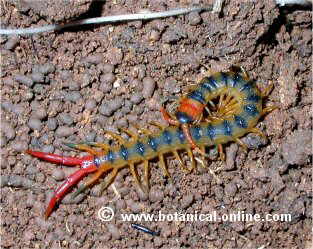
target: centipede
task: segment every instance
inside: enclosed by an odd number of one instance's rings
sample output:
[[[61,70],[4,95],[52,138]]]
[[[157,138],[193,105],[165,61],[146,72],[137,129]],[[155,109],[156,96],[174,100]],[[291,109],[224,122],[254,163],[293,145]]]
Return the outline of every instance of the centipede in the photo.
[[[275,109],[275,105],[263,108],[262,100],[269,94],[269,88],[262,93],[245,74],[230,71],[216,73],[201,80],[197,87],[182,100],[175,119],[162,108],[161,111],[166,120],[170,123],[168,127],[156,122],[152,122],[159,130],[154,132],[147,129],[137,127],[139,132],[134,132],[128,129],[120,129],[129,136],[127,140],[117,133],[107,132],[118,143],[114,145],[103,143],[88,142],[76,144],[72,143],[65,144],[71,148],[89,153],[89,155],[81,157],[71,157],[31,150],[25,151],[30,155],[49,162],[69,166],[79,166],[78,170],[69,176],[55,191],[44,213],[46,219],[50,216],[56,206],[65,195],[86,176],[93,174],[72,194],[73,198],[93,185],[100,181],[100,192],[104,191],[114,180],[120,170],[127,167],[132,174],[135,184],[142,190],[147,192],[149,188],[150,170],[150,160],[157,158],[159,166],[162,170],[165,177],[171,177],[165,161],[165,155],[172,154],[178,162],[179,167],[185,172],[192,172],[196,167],[196,162],[200,162],[201,166],[206,167],[207,156],[204,151],[208,147],[215,146],[219,147],[220,157],[224,161],[225,156],[221,148],[222,144],[230,142],[238,142],[246,151],[247,147],[239,138],[248,133],[255,133],[265,138],[265,136],[256,126],[261,117]],[[203,119],[203,111],[206,104],[216,97],[221,100],[217,104],[211,103],[215,111]],[[181,150],[188,154],[189,162],[189,167],[182,161],[180,154]],[[143,164],[143,180],[139,176],[137,170],[139,164]],[[199,157],[195,157],[195,147],[201,151]]]
[[[206,77],[202,78],[190,92],[180,99],[178,108],[174,114],[167,112],[165,108],[161,106],[161,111],[165,120],[172,125],[181,127],[188,141],[193,148],[197,148],[200,152],[205,153],[197,145],[190,134],[189,127],[193,124],[197,124],[202,121],[213,122],[213,125],[224,123],[224,129],[228,131],[228,135],[233,136],[231,126],[234,125],[247,131],[255,133],[263,137],[265,137],[261,131],[254,127],[261,116],[277,108],[277,106],[270,106],[262,109],[262,101],[271,91],[273,87],[272,82],[262,93],[257,87],[254,81],[251,80],[247,72],[241,67],[232,64],[229,71],[212,73],[209,69]],[[218,147],[222,159],[225,158],[221,144],[219,142]],[[250,116],[254,117],[254,122],[250,121],[255,125],[248,125],[246,121]],[[238,143],[246,150],[246,147],[235,135],[234,140]],[[209,116],[204,119],[204,109],[208,112]],[[217,99],[217,105],[212,101]]]

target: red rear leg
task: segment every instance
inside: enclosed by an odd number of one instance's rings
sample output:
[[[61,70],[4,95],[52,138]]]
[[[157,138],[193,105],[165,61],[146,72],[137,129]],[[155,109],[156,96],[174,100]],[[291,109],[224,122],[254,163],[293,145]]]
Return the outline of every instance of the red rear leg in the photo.
[[[90,173],[94,172],[98,170],[97,166],[94,163],[94,156],[89,155],[81,158],[71,157],[67,157],[49,153],[40,152],[36,151],[28,150],[25,152],[33,156],[50,162],[55,163],[71,166],[79,165],[82,168],[77,171],[71,175],[58,187],[54,193],[53,197],[51,199],[45,212],[45,218],[48,218],[53,210],[58,201],[64,197],[74,185],[76,185],[82,178]]]

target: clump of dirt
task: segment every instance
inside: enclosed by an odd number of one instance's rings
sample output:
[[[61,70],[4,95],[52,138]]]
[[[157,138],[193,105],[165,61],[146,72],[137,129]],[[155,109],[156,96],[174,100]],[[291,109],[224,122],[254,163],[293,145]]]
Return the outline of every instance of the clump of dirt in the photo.
[[[312,114],[312,70],[312,11],[305,9],[278,8],[272,1],[225,1],[221,13],[203,12],[157,20],[104,25],[94,25],[56,33],[47,33],[30,36],[0,36],[0,47],[2,59],[1,82],[1,184],[2,248],[9,248],[256,248],[310,248],[312,227]],[[78,169],[44,162],[23,153],[29,149],[69,156],[80,154],[64,146],[64,142],[111,142],[105,131],[118,132],[118,128],[127,128],[134,131],[133,123],[151,130],[156,129],[149,125],[149,121],[157,121],[166,125],[159,111],[161,101],[169,97],[181,97],[205,70],[203,63],[216,71],[226,70],[233,64],[242,66],[263,90],[273,81],[275,87],[264,104],[280,107],[262,119],[257,126],[267,134],[267,141],[251,135],[244,138],[250,149],[247,154],[235,144],[226,145],[226,163],[219,161],[214,148],[210,151],[213,160],[208,161],[209,169],[202,169],[199,163],[197,171],[186,174],[179,169],[178,162],[170,156],[165,158],[173,179],[164,177],[157,160],[150,162],[151,174],[151,188],[148,195],[138,190],[128,169],[122,170],[111,186],[101,194],[98,184],[88,192],[72,200],[67,196],[47,220],[42,217],[53,190]],[[67,4],[63,1],[44,3],[40,1],[1,1],[2,27],[16,28],[51,24],[55,21],[65,21],[80,16],[104,16],[128,13],[137,13],[144,10],[160,11],[182,7],[177,1],[126,1],[74,1]],[[131,222],[122,221],[121,214],[138,213],[159,214],[187,213],[209,214],[214,212],[219,216],[240,212],[248,214],[273,215],[291,214],[291,221],[230,222],[226,221],[147,221],[135,222],[160,232],[160,236],[153,236],[131,228]],[[98,219],[98,212],[102,206],[111,207],[115,213],[115,218],[107,223]],[[212,3],[194,0],[187,3],[205,5]],[[123,138],[130,139],[122,133]]]

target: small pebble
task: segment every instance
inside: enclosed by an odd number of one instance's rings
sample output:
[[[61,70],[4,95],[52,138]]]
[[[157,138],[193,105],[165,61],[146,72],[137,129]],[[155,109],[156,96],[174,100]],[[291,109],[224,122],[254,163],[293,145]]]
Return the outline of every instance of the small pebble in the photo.
[[[11,36],[5,44],[4,47],[7,50],[13,50],[18,45],[19,41],[19,36]]]
[[[37,131],[41,130],[42,124],[40,120],[35,118],[30,118],[28,124],[29,127],[33,130],[37,130]]]
[[[50,131],[52,131],[56,129],[58,125],[57,122],[58,121],[54,118],[49,118],[47,122],[47,126]]]
[[[7,139],[9,141],[15,138],[15,130],[13,126],[9,123],[4,121],[2,121],[1,126],[2,131],[4,135]]]
[[[125,201],[127,202],[126,203],[129,208],[130,208],[133,213],[139,213],[141,212],[141,208],[139,204],[130,199]]]
[[[22,115],[24,113],[25,109],[24,105],[25,106],[26,105],[20,104],[15,104],[14,106],[13,104],[12,111],[12,112],[18,115]]]
[[[113,83],[116,79],[115,75],[113,73],[109,73],[102,75],[100,78],[100,83],[101,81],[99,89],[100,90],[104,93],[107,93],[111,91],[113,86]]]
[[[187,194],[189,195],[184,196],[181,202],[181,206],[182,208],[186,208],[190,206],[194,200],[194,196],[191,194]]]
[[[63,170],[59,169],[54,169],[52,172],[52,176],[55,180],[60,181],[64,180],[65,178],[65,174]]]
[[[102,70],[104,74],[111,73],[114,71],[114,66],[111,64],[104,64],[102,68]]]
[[[226,196],[232,197],[236,194],[237,190],[237,188],[236,184],[235,184],[231,182],[231,183],[226,184],[224,190]]]
[[[92,131],[94,132],[90,132],[85,136],[85,140],[89,142],[94,142],[96,137],[96,132]]]
[[[290,165],[303,165],[308,162],[309,158],[312,154],[312,130],[297,130],[292,133],[293,134],[288,135],[282,145],[282,155],[285,161]]]
[[[80,86],[77,81],[70,81],[68,84],[68,88],[73,91],[81,89],[80,88]]]
[[[262,168],[260,168],[256,165],[252,165],[250,168],[250,173],[251,177],[252,177],[259,180],[264,181],[265,181],[269,178],[268,169]]]
[[[49,153],[53,153],[54,151],[54,146],[52,145],[44,145],[42,148],[42,152]]]
[[[40,107],[38,108],[37,108],[34,110],[33,111],[31,115],[31,116],[40,120],[42,120],[46,118],[47,117],[47,113],[45,108],[41,107]]]
[[[93,99],[88,99],[85,104],[85,108],[86,110],[90,110],[91,111],[95,109],[96,105],[96,101]]]
[[[120,199],[116,201],[116,208],[119,210],[125,209],[126,207],[126,202],[122,199]]]
[[[25,149],[26,151],[28,147],[28,143],[24,141],[18,141],[12,144],[12,149],[17,152],[25,152]]]
[[[238,151],[238,145],[234,143],[233,143],[228,147],[226,149],[226,164],[225,169],[228,170],[233,170],[235,167],[235,163],[236,155]]]
[[[99,54],[96,54],[90,55],[84,58],[83,61],[91,64],[96,64],[94,65],[101,63],[103,60],[103,55],[98,53]]]
[[[14,75],[14,79],[18,82],[23,84],[29,87],[32,87],[34,83],[34,82],[30,77],[23,75],[19,74],[15,74],[17,75]]]
[[[146,99],[151,98],[154,92],[156,85],[156,84],[153,78],[149,77],[145,77],[143,80],[143,88],[142,93],[144,98]]]
[[[106,57],[110,63],[114,65],[121,64],[123,59],[123,53],[121,49],[119,48],[114,47],[109,49],[108,50],[106,54]]]
[[[201,18],[199,14],[200,13],[194,12],[192,12],[188,14],[188,21],[190,25],[196,25],[200,23],[201,22]]]
[[[130,101],[135,104],[139,104],[143,99],[143,98],[142,94],[138,93],[133,93],[131,96]]]
[[[128,122],[126,118],[122,118],[118,119],[115,123],[115,124],[117,127],[118,128],[127,128],[128,126]]]
[[[74,132],[73,128],[72,128],[65,126],[61,126],[57,128],[56,132],[56,136],[59,137],[67,137],[73,134]]]
[[[102,114],[106,116],[110,116],[117,110],[122,107],[123,103],[123,99],[119,98],[116,98],[116,99],[109,101],[106,103],[104,103],[100,106],[99,111]]]
[[[117,227],[115,226],[117,225],[111,224],[107,224],[107,228],[108,230],[111,234],[113,239],[117,240],[121,238],[120,232],[119,231]]]
[[[38,72],[34,72],[30,75],[32,80],[36,83],[43,83],[45,79],[44,75]]]
[[[149,200],[152,202],[159,202],[163,200],[164,198],[164,192],[158,189],[153,190],[152,188],[151,191],[149,193]]]
[[[176,80],[172,78],[166,78],[165,82],[164,83],[164,88],[167,92],[171,94],[178,93],[180,92],[180,87]]]
[[[35,182],[32,181],[24,177],[23,177],[16,175],[1,175],[0,178],[0,187],[6,187],[4,186],[13,187],[22,187],[27,189],[30,188],[35,185]]]
[[[257,149],[262,146],[266,144],[266,140],[262,138],[261,137],[256,135],[248,134],[248,135],[243,138],[242,137],[242,142],[246,144],[249,149]]]
[[[53,73],[55,70],[55,66],[53,64],[49,63],[45,63],[45,64],[39,66],[38,71],[43,74],[46,75],[50,73]]]
[[[63,113],[65,112],[61,113],[58,116],[58,120],[62,126],[64,124],[70,126],[72,124],[73,124],[74,121],[72,117],[69,113]]]
[[[65,95],[65,100],[70,101],[74,103],[81,99],[82,97],[79,91],[70,91],[66,94]]]
[[[160,35],[161,36],[159,31],[155,30],[151,30],[149,37],[149,40],[155,42],[153,41],[158,41],[160,39]]]
[[[33,175],[39,172],[39,169],[36,167],[29,165],[28,167],[27,165],[25,172],[30,175]]]
[[[13,108],[13,104],[9,101],[4,100],[2,101],[1,102],[1,107],[6,111],[11,112]]]

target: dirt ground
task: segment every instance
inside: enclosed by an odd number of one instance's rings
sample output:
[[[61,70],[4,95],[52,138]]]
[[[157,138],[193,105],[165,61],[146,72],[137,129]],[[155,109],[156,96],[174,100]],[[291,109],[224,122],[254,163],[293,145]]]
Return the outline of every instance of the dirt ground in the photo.
[[[301,8],[279,8],[271,1],[244,1],[226,1],[220,13],[203,12],[151,21],[140,21],[80,27],[56,33],[44,33],[31,36],[0,36],[1,66],[1,248],[223,248],[312,248],[312,78],[312,11]],[[166,158],[173,182],[164,177],[157,160],[151,162],[151,188],[148,197],[137,189],[128,169],[122,170],[112,186],[100,194],[98,185],[73,201],[67,196],[46,221],[42,216],[53,191],[76,169],[41,161],[23,153],[27,149],[66,155],[80,155],[84,154],[69,149],[62,143],[85,141],[109,142],[104,130],[116,131],[122,127],[131,127],[131,122],[152,129],[148,122],[156,119],[165,124],[159,111],[161,99],[171,96],[180,97],[205,72],[204,63],[216,71],[226,70],[233,64],[242,66],[262,90],[272,81],[275,87],[264,104],[280,106],[259,122],[258,126],[268,137],[267,142],[254,135],[247,135],[242,139],[250,148],[247,154],[233,142],[225,146],[227,161],[219,161],[212,148],[212,160],[208,161],[209,168],[186,174],[180,170],[175,159],[170,155]],[[68,22],[75,19],[138,12],[146,9],[160,11],[197,4],[206,5],[213,3],[199,0],[177,1],[139,1],[127,0],[105,1],[80,1],[67,5],[62,1],[49,4],[42,1],[13,1],[1,1],[1,27],[18,28]],[[122,222],[119,214],[136,213],[158,214],[160,210],[163,214],[184,213],[211,213],[215,211],[220,215],[241,211],[252,214],[291,214],[291,221],[237,222],[193,222],[175,221],[135,222],[160,232],[160,236],[153,236],[131,228],[131,222]],[[116,215],[111,222],[103,222],[98,217],[98,210],[105,205],[111,207]]]

